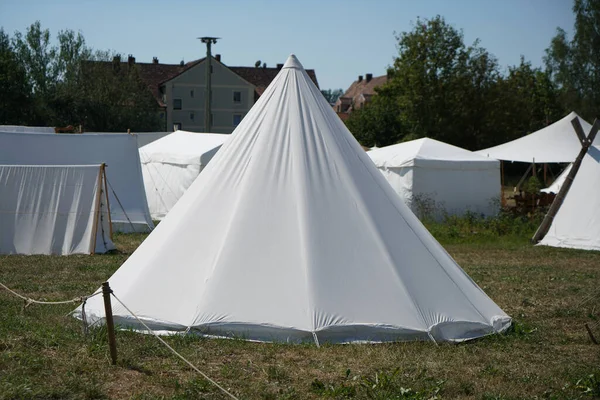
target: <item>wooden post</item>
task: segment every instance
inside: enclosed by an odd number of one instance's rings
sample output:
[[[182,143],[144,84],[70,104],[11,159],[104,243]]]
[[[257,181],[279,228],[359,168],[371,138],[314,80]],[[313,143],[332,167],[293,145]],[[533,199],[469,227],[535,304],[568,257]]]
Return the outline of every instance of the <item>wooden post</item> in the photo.
[[[549,186],[547,184],[547,163],[544,163],[543,166],[543,181],[545,186]]]
[[[116,343],[113,318],[111,302],[110,296],[112,292],[108,282],[104,282],[102,285],[102,290],[104,302],[106,323],[108,334],[108,338],[111,357],[113,365],[116,365],[117,359],[117,354]]]
[[[581,141],[582,147],[565,180],[538,229],[531,240],[531,242],[535,244],[542,240],[548,231],[553,220],[560,208],[564,200],[579,169],[583,159],[594,140],[600,128],[600,120],[595,120],[590,132],[586,138],[580,123],[576,117],[571,122],[577,135]]]
[[[504,173],[503,162],[504,161],[500,160],[501,178],[501,206],[504,207],[506,206],[506,202],[504,194]]]

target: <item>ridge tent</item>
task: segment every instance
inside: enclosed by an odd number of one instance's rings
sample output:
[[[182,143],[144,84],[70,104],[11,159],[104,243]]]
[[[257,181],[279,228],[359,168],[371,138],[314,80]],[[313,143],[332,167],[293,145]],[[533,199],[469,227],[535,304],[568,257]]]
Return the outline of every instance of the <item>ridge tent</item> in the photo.
[[[162,333],[182,332],[221,337],[236,337],[259,341],[335,343],[410,340],[461,341],[505,330],[512,321],[464,272],[401,201],[307,75],[293,54],[229,139],[156,229],[108,281],[116,296],[149,327]],[[141,331],[147,331],[122,305],[113,303],[114,324]],[[97,295],[86,302],[87,322],[105,323],[103,300]],[[81,317],[81,307],[74,314]]]
[[[177,131],[139,149],[142,171],[148,204],[151,215],[154,220],[162,220],[169,211],[185,192],[216,153],[221,146],[231,136],[227,134],[195,133],[183,131]]]
[[[544,128],[525,136],[497,146],[477,151],[475,153],[488,157],[504,161],[523,162],[530,163],[534,162],[539,164],[544,163],[570,163],[574,161],[581,149],[581,145],[576,135],[573,134],[573,128],[571,122],[574,118],[578,118],[585,132],[590,131],[591,125],[585,121],[574,112],[572,112],[558,121]],[[594,145],[600,145],[600,135],[594,141]]]
[[[38,166],[16,165],[0,165],[0,254],[57,254],[61,255],[102,253],[115,248],[111,240],[110,213],[103,165]]]
[[[498,212],[501,185],[500,180],[500,162],[461,148],[428,138],[422,138],[369,151],[367,153],[388,182],[414,213],[421,217],[425,214],[440,218],[442,211],[452,215],[459,215],[468,211],[489,216]]]
[[[149,212],[144,189],[136,137],[128,134],[56,134],[6,133],[0,132],[0,164],[13,165],[65,165],[106,164],[106,174],[111,211],[111,217],[114,231],[134,232],[145,232],[154,228]]]
[[[547,233],[539,244],[549,246],[593,250],[600,250],[600,146],[591,146],[586,154],[566,196]]]

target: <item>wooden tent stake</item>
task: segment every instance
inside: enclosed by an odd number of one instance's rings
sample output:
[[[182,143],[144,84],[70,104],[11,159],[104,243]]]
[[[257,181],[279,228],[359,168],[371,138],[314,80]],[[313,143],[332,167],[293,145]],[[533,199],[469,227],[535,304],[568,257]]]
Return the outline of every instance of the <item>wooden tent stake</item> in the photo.
[[[104,302],[105,310],[105,314],[109,345],[112,364],[116,366],[117,358],[117,354],[116,341],[115,337],[113,316],[110,295],[111,297],[112,290],[110,287],[108,282],[104,282],[102,285],[102,290]]]

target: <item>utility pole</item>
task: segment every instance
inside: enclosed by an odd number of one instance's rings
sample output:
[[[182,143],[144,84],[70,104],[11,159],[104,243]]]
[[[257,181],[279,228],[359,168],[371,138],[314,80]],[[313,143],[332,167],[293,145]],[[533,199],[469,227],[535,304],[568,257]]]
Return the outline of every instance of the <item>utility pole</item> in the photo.
[[[207,48],[205,68],[206,68],[206,84],[205,107],[205,132],[210,134],[212,121],[211,120],[211,62],[212,58],[211,53],[211,45],[216,43],[219,38],[215,37],[200,37],[201,42],[206,44]]]

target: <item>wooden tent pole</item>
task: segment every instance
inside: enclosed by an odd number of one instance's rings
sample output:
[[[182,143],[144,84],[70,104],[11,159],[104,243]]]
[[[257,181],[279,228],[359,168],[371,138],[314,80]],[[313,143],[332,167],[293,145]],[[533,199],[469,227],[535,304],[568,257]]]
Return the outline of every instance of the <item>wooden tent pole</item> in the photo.
[[[547,163],[544,163],[543,166],[543,181],[545,186],[549,186],[547,184]]]
[[[504,174],[503,161],[501,160],[500,159],[501,178],[501,206],[504,207],[506,206],[506,202],[504,194]]]
[[[558,212],[564,200],[579,169],[583,159],[594,140],[598,131],[600,128],[600,121],[596,119],[591,129],[589,134],[586,138],[578,118],[574,118],[571,122],[581,142],[582,147],[576,159],[573,163],[571,169],[548,211],[538,229],[531,240],[533,243],[537,243],[544,238],[547,233],[554,218]]]

